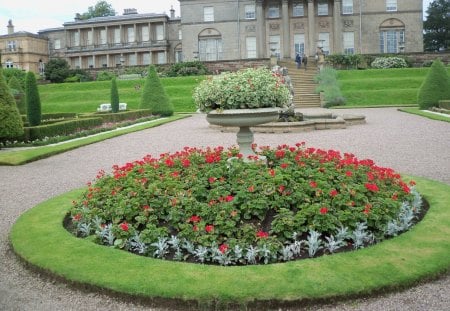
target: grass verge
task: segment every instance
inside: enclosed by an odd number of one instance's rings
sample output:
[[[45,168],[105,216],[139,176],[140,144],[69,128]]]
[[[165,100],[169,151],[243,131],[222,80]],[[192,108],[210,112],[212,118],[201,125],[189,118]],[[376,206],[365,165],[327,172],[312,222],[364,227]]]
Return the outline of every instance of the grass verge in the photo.
[[[75,238],[63,228],[62,222],[72,202],[83,190],[76,190],[42,203],[21,216],[13,226],[10,236],[10,243],[18,256],[35,268],[73,283],[133,297],[150,301],[182,301],[177,307],[186,310],[188,305],[205,306],[259,306],[263,309],[275,305],[294,305],[301,301],[312,301],[368,295],[382,291],[403,288],[448,271],[450,267],[450,210],[447,205],[450,200],[450,185],[417,177],[417,187],[428,201],[431,207],[425,218],[410,231],[374,246],[357,251],[280,264],[226,267],[166,261],[134,255],[126,252],[95,244],[87,240]]]
[[[38,147],[28,149],[9,151],[2,151],[0,154],[0,165],[20,165],[48,157],[71,150],[87,145],[122,135],[150,128],[154,127],[190,116],[191,115],[175,115],[171,117],[161,119],[135,126],[102,133],[96,135],[69,141],[58,144]]]
[[[450,122],[450,115],[447,117],[441,115],[428,112],[418,109],[420,108],[414,107],[416,108],[403,108],[397,109],[400,111],[425,117],[430,119],[435,120],[447,122]]]

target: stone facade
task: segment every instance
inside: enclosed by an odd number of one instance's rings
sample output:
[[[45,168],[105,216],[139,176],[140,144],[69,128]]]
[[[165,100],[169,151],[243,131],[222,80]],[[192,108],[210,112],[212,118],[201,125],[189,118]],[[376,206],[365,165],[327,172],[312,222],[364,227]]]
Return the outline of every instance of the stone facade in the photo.
[[[28,71],[32,71],[38,73],[43,73],[45,68],[45,63],[47,63],[49,58],[48,41],[47,39],[31,33],[22,31],[15,32],[11,21],[9,21],[8,28],[8,34],[0,36],[0,61],[3,68],[16,68]]]

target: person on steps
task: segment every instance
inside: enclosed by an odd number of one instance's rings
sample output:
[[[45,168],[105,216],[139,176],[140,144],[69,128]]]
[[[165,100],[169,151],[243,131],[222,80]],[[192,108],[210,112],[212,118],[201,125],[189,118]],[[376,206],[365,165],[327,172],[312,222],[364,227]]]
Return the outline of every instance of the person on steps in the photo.
[[[299,53],[297,53],[296,56],[295,60],[297,67],[297,69],[300,69],[302,62],[302,61],[301,57]]]
[[[307,57],[304,53],[302,59],[304,66],[306,72],[307,68],[307,60],[308,62]]]

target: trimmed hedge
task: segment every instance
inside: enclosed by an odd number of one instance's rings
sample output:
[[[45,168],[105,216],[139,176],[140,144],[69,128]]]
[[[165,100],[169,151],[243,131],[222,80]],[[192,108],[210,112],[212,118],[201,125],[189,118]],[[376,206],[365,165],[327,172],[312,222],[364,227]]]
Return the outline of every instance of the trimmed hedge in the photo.
[[[65,136],[73,133],[81,129],[90,129],[99,126],[101,126],[103,122],[102,118],[86,118],[70,120],[58,122],[52,124],[36,126],[32,127],[25,127],[24,141],[30,141],[39,139],[43,139],[46,137],[61,136]]]
[[[150,66],[142,94],[141,98],[141,102],[139,108],[144,109],[151,109],[152,114],[164,116],[171,116],[174,112],[174,108],[167,95],[164,88],[161,83],[155,68],[154,66]]]
[[[112,113],[105,113],[101,112],[88,114],[83,114],[79,115],[79,118],[94,118],[92,117],[104,119],[103,120],[104,123],[113,122],[117,122],[137,119],[150,116],[152,115],[151,111],[148,109],[138,109],[140,110],[122,111],[124,112]]]
[[[440,100],[450,99],[450,79],[444,66],[440,59],[436,59],[433,63],[426,77],[418,91],[417,102],[421,110],[426,110],[432,107],[437,107]]]
[[[27,118],[30,125],[35,126],[39,125],[41,122],[41,103],[35,75],[33,72],[28,72],[26,76],[25,84],[26,104]]]

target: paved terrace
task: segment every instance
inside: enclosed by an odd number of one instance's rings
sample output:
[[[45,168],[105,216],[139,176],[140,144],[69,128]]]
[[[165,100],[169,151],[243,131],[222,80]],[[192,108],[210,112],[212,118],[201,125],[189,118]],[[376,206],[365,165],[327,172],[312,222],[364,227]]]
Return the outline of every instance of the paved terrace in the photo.
[[[107,171],[115,164],[121,164],[142,158],[146,154],[157,156],[161,153],[178,151],[187,145],[199,147],[223,145],[228,146],[235,144],[235,134],[219,132],[209,128],[203,115],[196,116],[154,128],[108,140],[18,167],[0,167],[0,310],[153,310],[147,307],[136,305],[96,293],[80,291],[62,283],[50,281],[27,269],[17,260],[8,245],[8,235],[12,225],[20,215],[40,202],[84,185],[95,177],[98,170],[103,169]],[[356,154],[359,159],[371,158],[379,165],[393,168],[402,173],[427,177],[450,184],[450,123],[436,121],[400,112],[393,108],[338,111],[336,113],[366,114],[368,124],[351,126],[345,129],[316,131],[286,134],[255,134],[255,142],[262,145],[294,144],[303,140],[311,147],[333,149]],[[315,310],[450,310],[450,273],[435,281],[425,283],[402,292],[371,298],[311,308]]]

